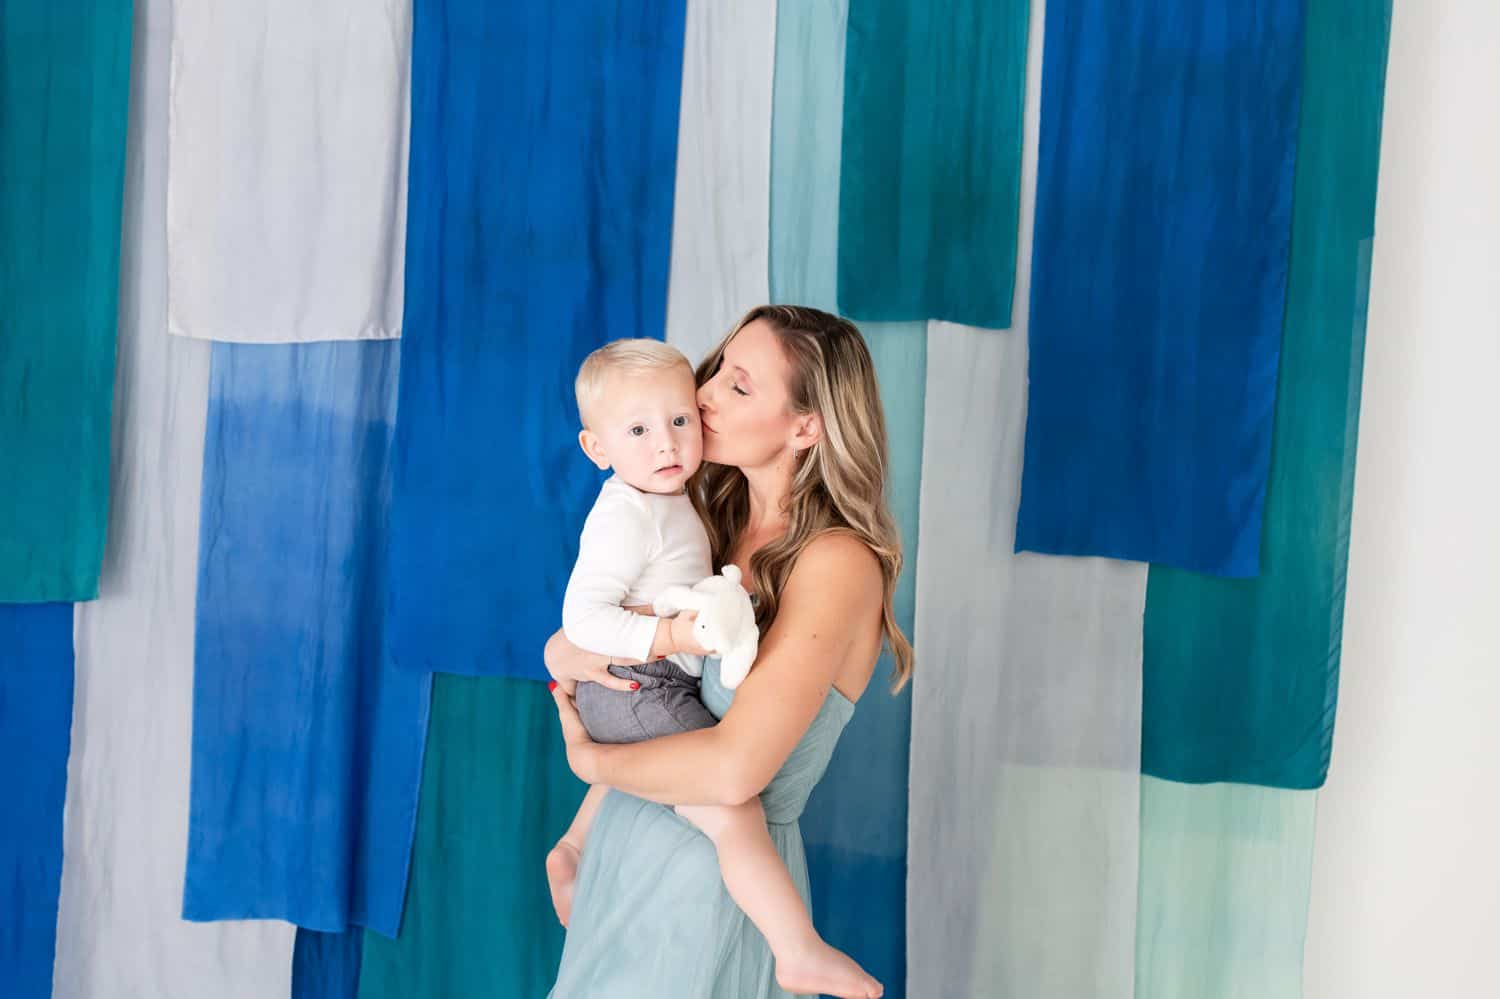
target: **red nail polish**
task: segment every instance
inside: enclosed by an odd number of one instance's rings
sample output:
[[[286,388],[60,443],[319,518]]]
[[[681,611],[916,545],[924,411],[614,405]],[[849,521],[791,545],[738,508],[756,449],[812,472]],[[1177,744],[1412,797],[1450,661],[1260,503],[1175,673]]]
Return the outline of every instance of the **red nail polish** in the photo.
[[[557,681],[549,681],[548,686],[549,692],[555,691],[558,685]]]
[[[631,691],[639,690],[641,685],[637,682],[631,682],[630,687]]]

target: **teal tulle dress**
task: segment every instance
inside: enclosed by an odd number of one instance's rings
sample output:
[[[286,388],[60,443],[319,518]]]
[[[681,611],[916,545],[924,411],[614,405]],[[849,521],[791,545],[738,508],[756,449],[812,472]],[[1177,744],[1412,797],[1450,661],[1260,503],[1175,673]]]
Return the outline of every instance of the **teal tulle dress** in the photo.
[[[773,958],[762,936],[730,898],[721,879],[715,849],[705,836],[667,807],[612,791],[600,808],[588,838],[577,879],[570,924],[552,999],[781,999],[790,995],[776,986]],[[855,711],[852,703],[834,688],[789,758],[761,796],[773,841],[805,901],[809,898],[807,870],[798,820],[812,790],[825,771],[841,733]],[[702,682],[703,703],[719,718],[727,711],[734,694],[721,685],[717,659],[706,659]]]

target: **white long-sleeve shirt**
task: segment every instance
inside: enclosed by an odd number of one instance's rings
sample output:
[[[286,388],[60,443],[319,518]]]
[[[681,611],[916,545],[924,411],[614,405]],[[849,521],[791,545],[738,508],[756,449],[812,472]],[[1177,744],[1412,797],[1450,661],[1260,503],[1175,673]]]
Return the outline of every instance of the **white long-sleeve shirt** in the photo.
[[[642,492],[615,476],[604,482],[582,530],[579,552],[564,597],[562,617],[565,635],[575,645],[593,653],[648,661],[659,619],[625,610],[626,606],[650,606],[661,591],[672,585],[692,586],[713,573],[708,536],[686,494],[665,495]],[[701,657],[675,654],[669,658],[691,675],[701,675]]]

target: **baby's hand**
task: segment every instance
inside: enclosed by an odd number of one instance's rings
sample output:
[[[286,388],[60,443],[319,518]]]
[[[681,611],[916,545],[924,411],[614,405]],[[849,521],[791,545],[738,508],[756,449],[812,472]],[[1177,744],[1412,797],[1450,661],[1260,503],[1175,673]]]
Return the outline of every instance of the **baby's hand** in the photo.
[[[698,643],[695,632],[694,624],[698,615],[696,611],[683,611],[670,620],[672,643],[677,651],[688,655],[706,656],[715,654],[713,650],[706,649]]]

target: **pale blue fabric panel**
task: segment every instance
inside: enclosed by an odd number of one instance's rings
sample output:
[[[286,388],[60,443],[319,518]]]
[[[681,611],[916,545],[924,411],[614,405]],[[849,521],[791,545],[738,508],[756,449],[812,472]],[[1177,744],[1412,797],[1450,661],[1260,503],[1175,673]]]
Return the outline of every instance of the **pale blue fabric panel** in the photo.
[[[889,691],[894,662],[887,651],[823,779],[810,799],[803,823],[815,922],[828,941],[848,952],[885,986],[888,998],[905,995],[907,773],[911,702],[909,690],[893,697]],[[783,3],[778,9],[772,136],[770,284],[772,300],[836,311],[839,175],[847,0],[816,0],[804,3]],[[878,370],[890,447],[890,501],[901,531],[906,565],[896,593],[896,616],[909,638],[912,632],[917,551],[917,520],[926,371],[926,323],[860,323]]]

